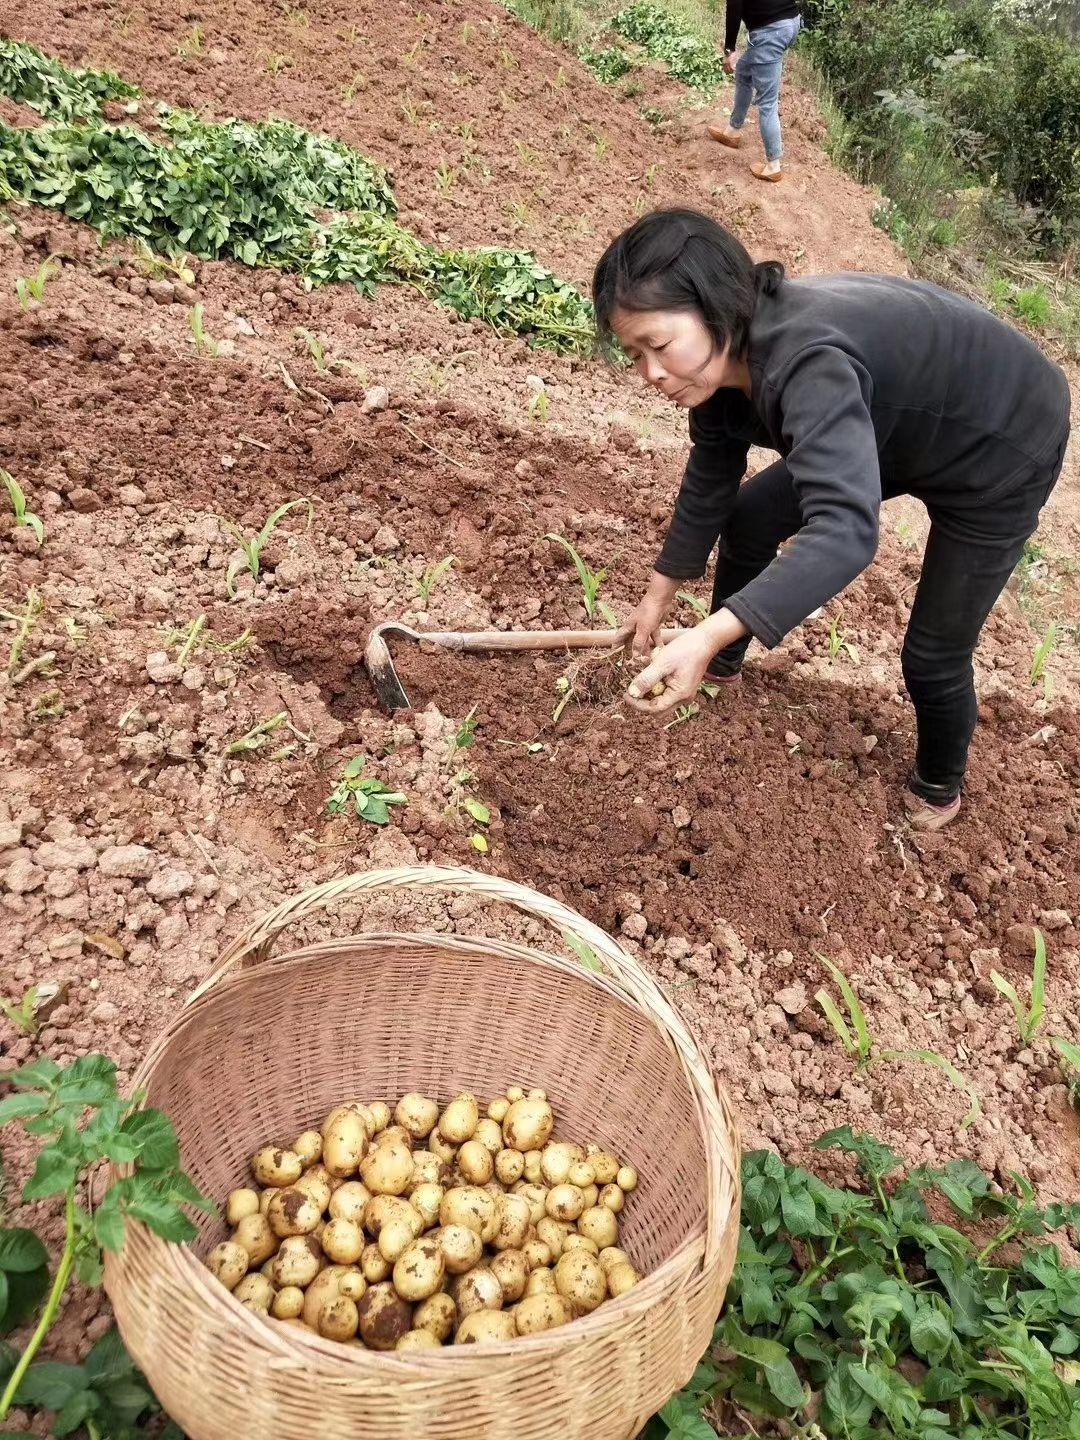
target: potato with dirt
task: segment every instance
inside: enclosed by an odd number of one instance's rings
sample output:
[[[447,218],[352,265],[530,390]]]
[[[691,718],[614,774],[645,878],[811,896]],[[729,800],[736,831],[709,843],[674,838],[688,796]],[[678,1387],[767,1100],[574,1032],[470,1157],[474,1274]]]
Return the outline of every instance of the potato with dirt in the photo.
[[[393,1350],[399,1341],[412,1327],[412,1307],[401,1298],[390,1283],[380,1283],[369,1287],[358,1307],[358,1319],[361,1338],[368,1348],[379,1351]]]

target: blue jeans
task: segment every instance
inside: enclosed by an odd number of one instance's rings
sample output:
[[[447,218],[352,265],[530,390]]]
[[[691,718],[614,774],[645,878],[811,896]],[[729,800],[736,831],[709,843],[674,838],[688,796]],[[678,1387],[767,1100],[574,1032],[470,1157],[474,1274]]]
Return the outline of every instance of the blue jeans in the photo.
[[[736,81],[734,105],[730,117],[731,128],[737,130],[742,128],[752,101],[758,105],[760,130],[768,161],[779,161],[783,154],[781,128],[779,118],[779,97],[784,56],[799,34],[801,26],[800,18],[789,18],[749,31],[748,46],[738,61],[735,73]]]

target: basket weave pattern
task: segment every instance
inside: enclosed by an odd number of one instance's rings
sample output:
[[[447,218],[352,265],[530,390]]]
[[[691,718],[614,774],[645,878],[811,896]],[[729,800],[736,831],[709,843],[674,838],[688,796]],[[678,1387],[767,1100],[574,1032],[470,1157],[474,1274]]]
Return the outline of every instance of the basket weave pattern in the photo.
[[[426,868],[357,875],[319,888],[281,905],[234,943],[211,978],[159,1038],[135,1081],[176,1123],[185,1169],[216,1200],[246,1180],[249,1157],[264,1143],[289,1139],[352,1097],[389,1100],[416,1089],[444,1102],[465,1088],[487,1101],[512,1083],[546,1088],[555,1110],[559,1138],[596,1140],[637,1167],[641,1183],[620,1217],[621,1242],[645,1278],[630,1293],[566,1327],[506,1344],[399,1355],[368,1352],[265,1321],[247,1311],[207,1273],[198,1258],[226,1235],[222,1220],[203,1216],[194,1247],[171,1246],[134,1223],[121,1255],[108,1257],[105,1282],[124,1340],[165,1407],[193,1440],[586,1440],[630,1440],[691,1374],[709,1341],[734,1261],[738,1229],[738,1140],[728,1104],[678,1015],[639,964],[604,932],[557,902],[520,886],[469,871]],[[346,895],[383,887],[466,891],[509,903],[578,935],[592,946],[606,973],[503,941],[424,934],[364,934],[270,956],[272,942],[284,924]]]

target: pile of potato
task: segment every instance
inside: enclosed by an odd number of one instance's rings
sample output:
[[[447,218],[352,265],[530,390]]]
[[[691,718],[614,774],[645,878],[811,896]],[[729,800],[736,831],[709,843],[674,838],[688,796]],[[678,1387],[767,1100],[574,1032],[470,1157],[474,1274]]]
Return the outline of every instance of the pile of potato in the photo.
[[[346,1104],[332,1111],[320,1130],[304,1131],[288,1149],[269,1145],[253,1156],[252,1169],[258,1187],[232,1190],[225,1210],[234,1235],[211,1251],[206,1266],[247,1308],[280,1323],[308,1328],[330,1339],[381,1351],[433,1349],[445,1344],[502,1341],[555,1328],[630,1290],[640,1277],[619,1245],[619,1216],[637,1183],[636,1171],[600,1147],[554,1140],[555,1115],[544,1091],[511,1087],[481,1115],[477,1097],[461,1093],[442,1110],[430,1097],[410,1092],[392,1112],[384,1102]]]

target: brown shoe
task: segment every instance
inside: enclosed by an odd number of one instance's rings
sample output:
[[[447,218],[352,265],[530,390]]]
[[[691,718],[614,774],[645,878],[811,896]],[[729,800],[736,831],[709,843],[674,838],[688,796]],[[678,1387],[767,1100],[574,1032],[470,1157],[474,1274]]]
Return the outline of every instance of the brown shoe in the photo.
[[[752,174],[758,179],[770,183],[778,183],[782,181],[784,172],[766,173],[765,169],[763,164],[753,164],[750,168]]]
[[[935,805],[909,790],[904,790],[903,801],[909,825],[913,829],[925,832],[936,832],[948,825],[959,813],[961,806],[961,796],[957,796],[950,802],[944,805]]]
[[[741,136],[731,136],[723,126],[708,125],[707,130],[710,137],[715,141],[735,151],[741,147]]]

